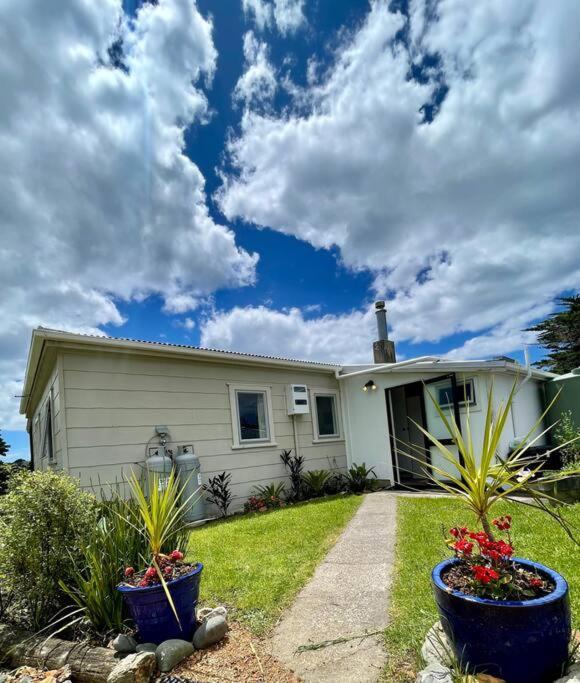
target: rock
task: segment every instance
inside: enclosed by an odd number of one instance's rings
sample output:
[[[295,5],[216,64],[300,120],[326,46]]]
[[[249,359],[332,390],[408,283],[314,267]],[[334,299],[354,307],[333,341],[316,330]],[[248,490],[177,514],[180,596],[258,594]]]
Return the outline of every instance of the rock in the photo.
[[[23,676],[22,676],[18,679],[18,683],[33,683],[33,680],[31,676],[25,675]]]
[[[437,622],[428,632],[421,650],[421,655],[426,664],[441,664],[448,667],[452,662],[452,656],[453,652],[451,644],[444,631],[440,622]]]
[[[554,683],[580,683],[580,661],[578,661],[570,667],[568,673],[564,676],[558,679]]]
[[[453,683],[453,679],[451,670],[444,666],[438,663],[431,663],[423,670],[419,672],[416,679],[416,683]]]
[[[150,652],[155,653],[157,649],[158,645],[154,643],[146,643],[138,644],[136,647],[136,652]]]
[[[197,649],[204,649],[222,640],[228,630],[227,618],[220,613],[215,616],[211,616],[203,621],[195,631],[193,639],[193,646]]]
[[[124,634],[118,634],[112,642],[112,646],[117,652],[122,653],[133,653],[136,651],[137,643],[135,639],[131,636],[128,636]]]
[[[500,679],[491,675],[483,673],[480,673],[475,676],[477,683],[506,683],[505,679]]]
[[[131,654],[120,661],[118,665],[112,670],[107,679],[107,683],[149,683],[156,669],[156,658],[154,654],[150,652],[143,652],[139,653]]]
[[[219,606],[215,608],[203,608],[199,610],[197,616],[200,623],[214,616],[223,616],[227,620],[228,615],[227,610],[224,606]]]
[[[166,673],[170,671],[185,658],[192,654],[194,650],[193,644],[185,640],[175,639],[170,639],[162,643],[157,647],[156,652],[157,664],[159,669],[162,673]]]

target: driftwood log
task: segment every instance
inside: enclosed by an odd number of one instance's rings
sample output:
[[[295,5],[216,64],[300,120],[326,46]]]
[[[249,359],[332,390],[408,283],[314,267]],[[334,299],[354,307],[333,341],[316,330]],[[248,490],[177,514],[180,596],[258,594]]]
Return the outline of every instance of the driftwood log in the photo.
[[[70,667],[73,679],[81,683],[106,683],[110,674],[122,659],[114,650],[100,647],[93,647],[85,643],[67,641],[56,638],[47,638],[16,629],[8,625],[0,624],[0,661],[12,668],[27,666],[51,670],[58,669],[66,665]]]

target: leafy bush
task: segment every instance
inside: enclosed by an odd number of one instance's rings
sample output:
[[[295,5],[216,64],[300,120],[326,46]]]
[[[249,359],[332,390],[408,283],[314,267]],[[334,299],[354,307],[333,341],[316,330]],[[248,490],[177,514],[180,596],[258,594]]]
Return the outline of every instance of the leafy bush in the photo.
[[[556,443],[559,447],[562,469],[575,469],[580,467],[580,430],[574,424],[571,411],[566,411],[562,413],[560,421],[554,431],[554,438]],[[575,441],[572,443],[568,442]]]
[[[202,487],[208,493],[207,500],[219,509],[222,517],[226,517],[233,497],[231,490],[231,473],[223,472],[213,477],[210,477],[207,484]]]
[[[349,489],[348,488],[345,478],[345,475],[340,472],[335,472],[337,473],[332,474],[326,484],[326,492],[331,495],[341,493]]]
[[[263,498],[283,498],[286,492],[285,486],[283,482],[276,483],[272,483],[262,486],[257,486],[253,488],[259,496]]]
[[[367,468],[364,462],[360,466],[355,463],[348,469],[346,476],[344,475],[347,488],[353,493],[361,493],[372,487],[372,483],[371,476],[377,478],[373,467]]]
[[[280,456],[284,465],[290,473],[291,487],[291,493],[290,498],[295,501],[301,500],[303,497],[303,484],[302,475],[304,464],[304,460],[303,456],[291,456],[292,451],[291,450],[283,450]]]
[[[331,478],[331,473],[326,470],[312,470],[303,474],[302,477],[308,495],[312,497],[320,497],[326,492],[326,488]]]
[[[60,581],[68,583],[74,578],[74,566],[70,558],[79,557],[90,541],[91,533],[95,526],[97,503],[93,495],[81,491],[76,481],[67,476],[48,471],[27,472],[23,470],[11,479],[9,493],[0,500],[0,580],[7,591],[13,591],[28,625],[37,628],[46,625],[57,611],[70,601],[61,586]]]
[[[80,556],[74,559],[74,574],[68,582],[61,581],[61,587],[80,609],[81,608],[95,630],[102,635],[123,630],[126,616],[122,595],[116,588],[121,578],[123,568],[141,563],[148,547],[140,530],[129,521],[129,516],[125,514],[126,508],[131,503],[121,502],[117,497],[100,505],[99,519],[91,530],[90,539]]]

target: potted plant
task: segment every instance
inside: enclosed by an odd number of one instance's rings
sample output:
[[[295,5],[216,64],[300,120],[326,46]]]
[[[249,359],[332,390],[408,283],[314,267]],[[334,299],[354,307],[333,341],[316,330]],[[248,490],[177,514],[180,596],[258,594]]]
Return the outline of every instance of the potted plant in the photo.
[[[559,677],[567,663],[571,626],[568,586],[564,578],[550,568],[513,555],[514,549],[510,535],[511,517],[501,517],[491,521],[491,512],[496,503],[513,494],[518,494],[517,502],[538,507],[561,523],[571,536],[571,532],[559,508],[550,507],[550,496],[529,487],[529,479],[538,474],[542,464],[541,458],[527,455],[527,451],[547,430],[532,438],[544,416],[536,424],[520,445],[503,460],[497,456],[498,445],[516,392],[516,383],[507,400],[493,416],[493,386],[489,391],[482,443],[474,447],[468,407],[464,425],[465,439],[453,418],[448,417],[432,396],[432,401],[458,450],[460,458],[421,426],[417,426],[453,468],[454,474],[433,465],[425,473],[438,487],[463,502],[474,515],[480,529],[470,530],[465,527],[453,527],[448,542],[455,556],[440,563],[432,571],[433,589],[443,628],[463,669],[470,673],[486,673],[512,683],[545,683]],[[578,471],[560,474],[564,478]]]
[[[188,563],[184,561],[187,540],[183,512],[190,499],[182,500],[185,487],[180,485],[173,469],[168,477],[162,480],[154,473],[147,497],[137,477],[133,473],[130,483],[134,505],[126,504],[125,513],[145,537],[150,553],[150,558],[144,558],[147,565],[137,572],[132,566],[124,569],[124,580],[116,587],[123,595],[142,641],[157,643],[176,638],[187,640],[192,639],[196,626],[195,608],[198,600],[200,579],[203,567],[201,563]],[[183,550],[164,551],[166,547],[181,537]]]

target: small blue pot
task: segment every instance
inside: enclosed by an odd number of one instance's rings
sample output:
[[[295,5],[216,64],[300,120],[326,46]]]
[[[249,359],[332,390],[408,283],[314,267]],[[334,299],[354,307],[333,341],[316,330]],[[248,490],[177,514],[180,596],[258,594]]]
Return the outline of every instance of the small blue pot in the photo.
[[[473,673],[486,673],[511,683],[547,683],[561,676],[566,663],[571,632],[571,617],[568,584],[562,576],[543,565],[519,558],[513,558],[516,563],[551,580],[555,587],[552,593],[540,598],[524,601],[499,601],[467,595],[461,592],[451,590],[440,578],[458,559],[444,560],[433,569],[432,576],[435,597],[443,628],[453,646],[454,652],[466,672]]]
[[[167,583],[168,588],[181,623],[178,624],[162,585],[158,585],[146,587],[133,587],[122,585],[117,586],[117,590],[122,593],[132,618],[137,626],[139,636],[142,642],[150,642],[158,644],[169,639],[181,639],[191,641],[197,625],[195,611],[198,599],[200,582],[203,565],[199,562],[190,573]]]

